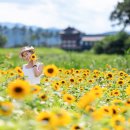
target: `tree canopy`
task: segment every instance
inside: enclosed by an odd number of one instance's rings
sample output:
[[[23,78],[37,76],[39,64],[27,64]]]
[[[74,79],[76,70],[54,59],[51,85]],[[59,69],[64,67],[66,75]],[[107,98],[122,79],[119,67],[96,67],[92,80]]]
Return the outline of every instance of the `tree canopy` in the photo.
[[[125,54],[126,52],[130,47],[130,39],[129,35],[125,32],[122,31],[116,34],[117,35],[109,36],[105,37],[105,38],[94,45],[94,49],[95,53],[99,54],[103,53],[110,54]]]
[[[4,36],[0,34],[0,47],[4,47],[5,43],[6,45],[7,40],[8,39]]]
[[[130,25],[130,0],[123,0],[123,2],[118,2],[117,6],[116,7],[112,12],[110,16],[110,20],[113,21],[117,21],[116,25],[123,25],[123,29],[127,28],[125,27],[129,25]]]

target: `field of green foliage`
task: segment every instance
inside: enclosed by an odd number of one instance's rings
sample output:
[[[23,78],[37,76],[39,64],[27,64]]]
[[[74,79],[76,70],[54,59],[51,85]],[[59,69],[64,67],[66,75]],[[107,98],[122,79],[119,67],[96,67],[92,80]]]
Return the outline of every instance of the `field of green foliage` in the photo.
[[[42,61],[44,65],[50,64],[54,64],[59,67],[68,69],[73,68],[79,69],[82,68],[87,68],[92,70],[95,69],[103,69],[105,68],[108,63],[111,67],[120,69],[121,70],[126,70],[127,72],[129,71],[130,63],[130,55],[109,55],[103,54],[97,55],[92,52],[88,51],[80,52],[73,52],[65,51],[60,49],[54,48],[36,48],[36,53],[38,56],[40,61]],[[23,64],[25,62],[19,58],[19,48],[12,48],[10,49],[0,49],[0,68],[2,67],[2,63],[5,68],[5,64],[6,66],[6,68],[11,67],[19,66]],[[3,62],[5,63],[4,65]]]
[[[26,62],[19,58],[19,48],[10,48],[8,49],[0,49],[0,130],[68,130],[130,130],[130,62],[130,58],[129,54],[125,55],[104,55],[106,54],[98,55],[94,54],[92,51],[76,52],[68,52],[55,48],[36,48],[36,55],[39,59],[44,65],[43,74],[44,74],[39,85],[32,85],[23,79],[24,75],[20,67]]]

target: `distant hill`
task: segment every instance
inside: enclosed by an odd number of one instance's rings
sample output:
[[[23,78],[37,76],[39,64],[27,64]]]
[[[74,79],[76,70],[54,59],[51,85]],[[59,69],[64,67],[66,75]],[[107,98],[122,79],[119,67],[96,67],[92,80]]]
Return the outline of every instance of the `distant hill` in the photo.
[[[55,32],[59,31],[61,30],[53,27],[52,28],[44,28],[37,26],[33,26],[35,25],[30,26],[20,23],[16,23],[4,22],[6,23],[0,22],[0,26],[5,26],[11,29],[12,28],[16,26],[20,28],[24,26],[26,26],[26,28],[33,28],[31,29],[35,30],[39,28],[43,28],[41,29],[46,30],[47,29],[47,30]]]
[[[31,45],[38,46],[36,45],[43,46],[55,46],[60,44],[60,37],[59,35],[60,29],[53,28],[49,28],[45,29],[40,27],[34,26],[28,26],[23,24],[17,23],[0,23],[0,33],[5,36],[6,36],[8,42],[7,43],[5,47],[8,47],[21,46],[26,44]]]
[[[117,31],[111,31],[113,32],[108,32],[97,34],[87,34],[84,36],[93,36],[91,37],[96,36],[106,36],[115,35],[119,32]],[[129,34],[130,36],[130,32],[126,32]]]

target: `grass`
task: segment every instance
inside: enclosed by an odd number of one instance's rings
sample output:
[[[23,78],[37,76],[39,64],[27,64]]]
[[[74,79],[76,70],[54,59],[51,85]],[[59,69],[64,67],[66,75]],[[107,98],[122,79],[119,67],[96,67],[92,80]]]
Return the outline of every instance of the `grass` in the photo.
[[[109,55],[103,54],[97,55],[90,51],[78,52],[72,52],[66,51],[56,48],[45,48],[41,47],[43,48],[36,48],[36,53],[38,56],[40,61],[44,63],[44,65],[50,64],[54,64],[61,68],[65,68],[68,69],[73,68],[78,69],[83,68],[94,69],[105,68],[107,63],[108,64],[110,65],[114,68],[117,68],[129,72],[129,70],[130,64],[129,66],[130,59],[129,61],[130,57],[129,55]],[[7,60],[6,58],[4,61],[5,64],[6,62],[7,67],[10,66],[14,67],[16,66],[20,66],[24,63],[26,63],[21,59],[19,57],[19,52],[20,48],[11,48],[3,49],[4,48],[0,49],[0,54],[1,58],[9,54],[13,57]]]

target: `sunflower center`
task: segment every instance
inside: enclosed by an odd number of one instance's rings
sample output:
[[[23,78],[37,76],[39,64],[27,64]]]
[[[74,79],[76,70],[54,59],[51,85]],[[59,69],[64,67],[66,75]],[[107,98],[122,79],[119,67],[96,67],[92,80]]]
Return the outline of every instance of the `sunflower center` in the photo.
[[[63,84],[66,82],[62,81]]]
[[[123,76],[123,73],[120,73],[120,76]]]
[[[75,128],[76,130],[80,130],[80,127],[79,126],[75,126]]]
[[[14,75],[12,72],[11,75]]]
[[[68,100],[73,100],[69,97],[67,97]]]
[[[107,74],[109,75],[107,76],[111,78],[113,76],[111,74]]]
[[[62,117],[63,115],[61,113],[57,113],[58,118],[59,117]]]
[[[105,112],[109,112],[108,109],[104,109]]]
[[[94,110],[95,109],[91,108],[90,107],[89,112],[94,112]]]
[[[112,109],[113,113],[113,114],[117,114],[116,110],[114,109]]]
[[[35,87],[33,91],[37,91],[39,89],[36,88]]]
[[[24,90],[22,88],[18,86],[18,87],[15,88],[15,91],[16,93],[20,93]]]
[[[87,76],[87,74],[82,74],[85,76]]]
[[[70,79],[71,82],[74,82],[74,79]]]
[[[95,95],[99,95],[98,91],[97,93],[96,91]]]
[[[48,118],[50,117],[46,117],[41,120],[48,122],[49,122],[50,119]]]
[[[92,82],[92,80],[89,80],[89,82]]]
[[[55,88],[57,89],[58,88],[55,84]]]
[[[94,75],[93,77],[96,78],[98,76]]]
[[[43,99],[47,97],[44,95],[40,97]]]
[[[124,82],[120,81],[119,80],[119,84],[122,84]]]
[[[48,79],[44,80],[47,81],[48,81]]]
[[[17,71],[20,73],[23,71],[19,70]]]
[[[80,82],[82,79],[79,79]]]
[[[127,103],[130,104],[130,101],[128,99]]]
[[[115,92],[115,94],[118,94],[118,92]]]
[[[48,70],[49,73],[53,73],[54,70],[51,68],[49,69]]]
[[[59,85],[59,83],[55,83],[58,85]]]

